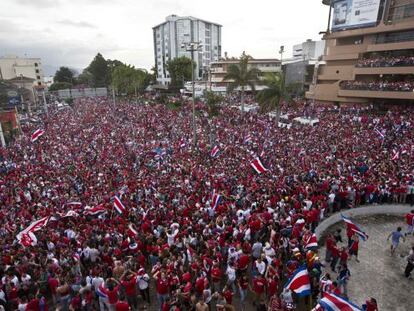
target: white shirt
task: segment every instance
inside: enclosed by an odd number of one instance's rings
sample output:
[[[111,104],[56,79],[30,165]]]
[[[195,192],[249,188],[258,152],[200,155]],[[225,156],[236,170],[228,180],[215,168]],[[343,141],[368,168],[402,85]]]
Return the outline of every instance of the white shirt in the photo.
[[[104,279],[103,278],[98,276],[99,277],[94,277],[92,280],[92,284],[94,287],[95,291],[97,290],[104,281]]]
[[[255,264],[256,268],[260,274],[264,275],[266,267],[265,261],[264,263],[263,261],[259,263],[256,259]]]
[[[236,270],[230,266],[228,266],[226,271],[226,275],[227,275],[229,280],[232,281],[234,281],[236,278]]]
[[[137,276],[137,280],[138,286],[140,290],[144,290],[144,289],[148,288],[149,284],[149,278],[148,274],[145,273],[144,275],[139,275]]]
[[[175,237],[177,236],[177,235],[179,231],[177,228],[172,234],[168,234],[167,232],[167,241],[169,246],[175,245],[174,244]]]

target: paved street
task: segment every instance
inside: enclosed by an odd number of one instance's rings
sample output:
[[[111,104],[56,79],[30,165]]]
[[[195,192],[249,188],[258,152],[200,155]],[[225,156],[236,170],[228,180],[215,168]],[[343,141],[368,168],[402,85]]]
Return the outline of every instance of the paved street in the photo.
[[[403,226],[403,231],[405,231],[405,224],[402,217],[400,218],[393,216],[371,216],[367,217],[354,218],[355,220],[365,231],[369,236],[368,242],[360,242],[360,249],[359,254],[360,264],[353,260],[349,262],[349,268],[351,272],[351,277],[348,288],[350,300],[361,306],[368,297],[374,297],[378,303],[379,310],[392,311],[406,311],[413,310],[414,284],[414,280],[408,280],[402,275],[406,264],[405,257],[408,253],[410,246],[414,244],[414,237],[407,237],[406,243],[401,243],[394,256],[395,257],[391,257],[389,248],[391,243],[386,241],[388,234],[399,226]],[[330,231],[334,231],[338,228],[342,228],[343,236],[345,236],[345,227],[342,222],[331,227]],[[325,250],[322,248],[321,253],[324,259]]]

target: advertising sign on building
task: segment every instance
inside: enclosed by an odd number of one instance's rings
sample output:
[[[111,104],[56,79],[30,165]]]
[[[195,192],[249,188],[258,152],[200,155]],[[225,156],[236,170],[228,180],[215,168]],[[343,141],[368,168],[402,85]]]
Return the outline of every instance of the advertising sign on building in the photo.
[[[380,6],[381,0],[337,0],[333,2],[333,14],[332,25],[331,29],[334,31],[343,30],[351,28],[367,27],[375,25],[378,19],[379,8]]]

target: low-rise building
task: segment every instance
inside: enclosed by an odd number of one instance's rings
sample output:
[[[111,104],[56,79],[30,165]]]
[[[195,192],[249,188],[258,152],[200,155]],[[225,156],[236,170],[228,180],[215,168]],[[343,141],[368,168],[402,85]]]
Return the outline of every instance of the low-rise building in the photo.
[[[211,62],[209,70],[209,80],[208,82],[211,86],[211,90],[217,92],[226,92],[228,86],[232,81],[228,80],[224,80],[224,78],[230,65],[234,64],[238,65],[241,59],[235,58],[227,58],[227,57],[218,61]],[[263,79],[263,77],[266,73],[270,73],[281,72],[281,61],[277,59],[272,59],[250,59],[248,66],[251,67],[255,67],[260,70],[259,79]],[[256,86],[256,90],[260,90],[264,89],[264,85],[259,83]],[[250,88],[247,85],[246,90],[250,92]]]
[[[13,56],[6,56],[0,57],[0,79],[8,80],[25,77],[28,78],[33,79],[33,86],[43,86],[43,73],[41,59],[39,58],[21,58],[17,56],[11,55]]]

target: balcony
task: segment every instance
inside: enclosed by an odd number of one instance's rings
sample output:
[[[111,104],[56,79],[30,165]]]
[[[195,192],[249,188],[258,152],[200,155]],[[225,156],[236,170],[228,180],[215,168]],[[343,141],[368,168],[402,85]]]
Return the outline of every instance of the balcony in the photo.
[[[338,92],[338,96],[343,97],[369,98],[376,98],[397,99],[414,100],[414,92],[399,92],[381,91],[359,90],[346,90],[340,89]]]
[[[394,74],[413,74],[414,70],[414,66],[409,66],[401,67],[403,66],[399,67],[356,67],[354,71],[355,76],[356,75],[375,75]]]
[[[390,51],[397,50],[399,50],[414,49],[414,41],[406,41],[404,42],[390,43],[372,44],[368,45],[366,51],[369,52]]]

